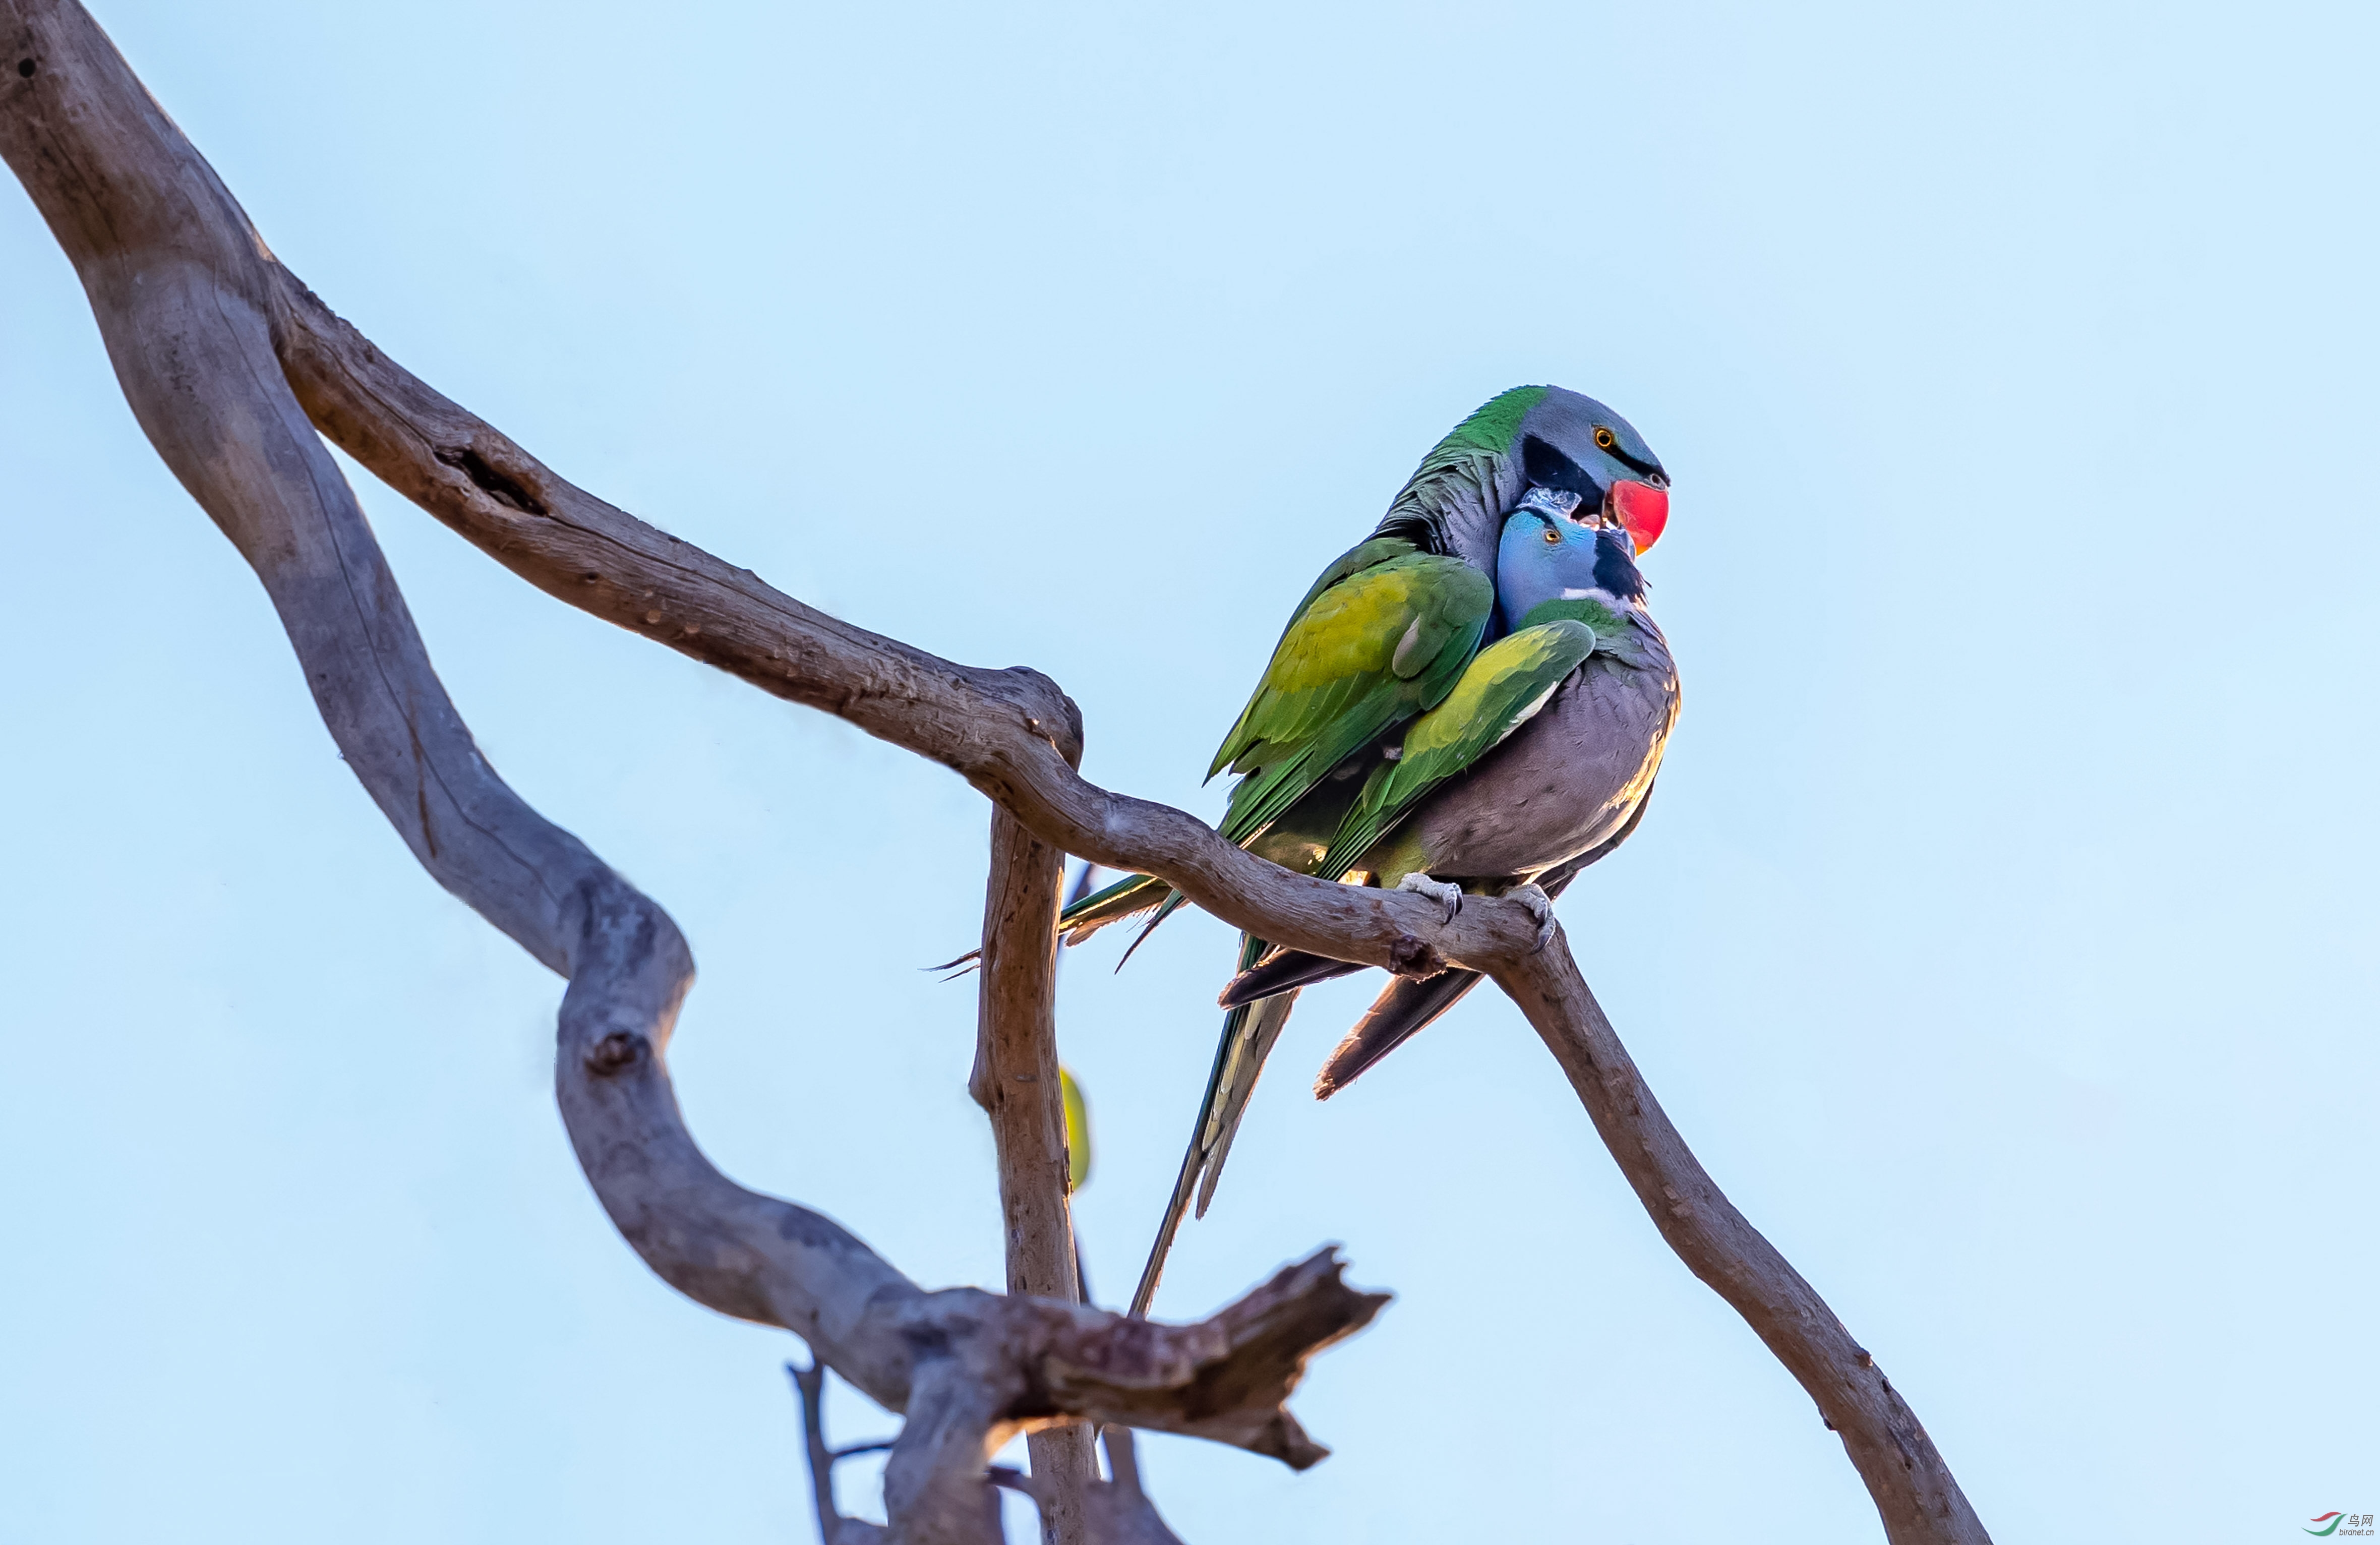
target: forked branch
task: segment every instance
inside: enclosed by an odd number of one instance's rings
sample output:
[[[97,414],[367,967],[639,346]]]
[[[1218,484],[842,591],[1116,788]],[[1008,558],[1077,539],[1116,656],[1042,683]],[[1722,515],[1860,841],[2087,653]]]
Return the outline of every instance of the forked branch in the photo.
[[[1324,1455],[1282,1406],[1312,1354],[1367,1322],[1386,1299],[1346,1287],[1329,1251],[1285,1271],[1220,1316],[1189,1326],[1157,1325],[1054,1299],[921,1289],[829,1218],[735,1185],[710,1164],[683,1124],[664,1065],[667,1043],[693,970],[689,950],[669,916],[509,790],[484,760],[433,672],[400,592],[349,489],[288,386],[275,354],[270,299],[276,269],[235,203],[80,8],[63,0],[0,0],[0,52],[18,66],[0,73],[0,152],[22,179],[82,277],[126,396],[159,454],[253,566],[281,617],[326,723],[349,765],[427,869],[449,889],[568,979],[558,1024],[556,1093],[577,1157],[614,1224],[656,1272],[720,1312],[794,1331],[846,1380],[907,1418],[885,1471],[890,1539],[910,1545],[987,1545],[998,1537],[985,1463],[1010,1437],[1056,1421],[1126,1422],[1230,1442],[1303,1467]]]
[[[958,771],[1043,843],[1115,868],[1160,874],[1224,921],[1302,950],[1422,976],[1455,962],[1493,975],[1547,1040],[1661,1233],[1791,1369],[1844,1442],[1893,1541],[1983,1541],[1988,1538],[1922,1427],[1823,1302],[1723,1198],[1643,1085],[1560,941],[1534,955],[1535,923],[1517,904],[1477,902],[1446,924],[1424,899],[1293,875],[1232,847],[1186,812],[1097,789],[1073,769],[1082,732],[1075,705],[1038,673],[963,666],[833,619],[583,492],[379,352],[279,266],[224,188],[74,0],[0,0],[0,146],[80,274],[127,396],[158,452],[258,569],[347,760],[432,876],[571,981],[563,1004],[556,1089],[579,1161],[620,1231],[657,1271],[701,1303],[800,1332],[846,1379],[910,1418],[886,1478],[894,1529],[915,1539],[978,1538],[985,1442],[1066,1415],[1196,1433],[1303,1463],[1320,1455],[1279,1404],[1311,1351],[1367,1320],[1381,1300],[1345,1289],[1327,1256],[1305,1262],[1199,1327],[1130,1324],[1083,1307],[966,1292],[926,1294],[826,1218],[736,1186],[708,1165],[680,1122],[661,1060],[692,964],[667,915],[514,796],[480,758],[432,672],[402,599],[320,433],[524,578],[573,604]]]

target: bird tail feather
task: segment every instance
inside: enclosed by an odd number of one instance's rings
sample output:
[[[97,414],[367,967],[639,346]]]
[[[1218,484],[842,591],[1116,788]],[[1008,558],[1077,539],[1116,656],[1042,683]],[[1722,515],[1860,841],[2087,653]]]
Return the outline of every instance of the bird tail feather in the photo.
[[[1293,991],[1264,999],[1249,1007],[1247,1021],[1234,1043],[1234,1053],[1228,1066],[1205,1135],[1208,1151],[1193,1216],[1203,1219],[1209,1207],[1233,1140],[1263,1067],[1293,1011],[1297,994]]]
[[[1448,1010],[1480,981],[1480,973],[1451,967],[1427,979],[1395,978],[1328,1058],[1318,1077],[1313,1089],[1317,1099],[1327,1100]]]
[[[1318,1076],[1313,1090],[1318,1099],[1327,1100],[1455,1004],[1482,979],[1476,972],[1452,967],[1425,979],[1394,979],[1329,1057]],[[1559,897],[1583,870],[1626,840],[1641,819],[1645,802],[1642,800],[1622,829],[1597,846],[1539,875],[1537,882],[1549,897]],[[1222,1001],[1229,1004],[1263,981],[1292,975],[1287,955],[1244,974],[1226,989]]]
[[[1057,927],[1062,941],[1069,944],[1078,943],[1103,926],[1152,908],[1160,908],[1141,939],[1185,899],[1158,877],[1135,874],[1101,890],[1071,899],[1060,912]],[[929,969],[965,974],[979,963],[979,947]],[[1081,879],[1087,880],[1092,867],[1086,865]]]
[[[1106,924],[1165,905],[1177,895],[1164,881],[1154,876],[1133,875],[1084,897],[1062,909],[1057,924],[1069,943],[1077,943]]]
[[[1242,1006],[1277,994],[1363,970],[1366,967],[1294,950],[1283,950],[1234,978],[1219,996],[1219,1004],[1228,1009]]]
[[[1119,972],[1137,950],[1170,916],[1186,903],[1186,898],[1180,891],[1168,890],[1163,903],[1159,906],[1119,959],[1116,968]],[[1077,942],[1089,931],[1065,935],[1069,943]]]
[[[1166,1259],[1183,1220],[1191,1214],[1195,1197],[1196,1215],[1205,1213],[1262,1066],[1290,1016],[1294,992],[1231,1010],[1226,1017],[1208,1079],[1182,1165],[1131,1305],[1131,1314],[1145,1317],[1160,1281]],[[1244,934],[1240,966],[1245,971],[1269,947],[1263,941]]]

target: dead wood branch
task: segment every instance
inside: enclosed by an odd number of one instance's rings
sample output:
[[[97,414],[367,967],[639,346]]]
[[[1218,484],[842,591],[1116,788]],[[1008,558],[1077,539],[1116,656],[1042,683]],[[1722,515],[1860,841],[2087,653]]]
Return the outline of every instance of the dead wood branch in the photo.
[[[1668,1118],[1591,992],[1561,936],[1544,952],[1497,970],[1494,979],[1525,1014],[1559,1063],[1654,1223],[1687,1267],[1737,1310],[1815,1400],[1827,1425],[1837,1432],[1885,1515],[1890,1538],[1985,1541],[1987,1534],[1912,1410],[1818,1294],[1726,1198]]]
[[[1090,1481],[1087,1487],[1084,1513],[1088,1537],[1106,1545],[1183,1545],[1140,1489],[1132,1429],[1121,1427],[1106,1428],[1102,1442],[1110,1456],[1112,1479]],[[991,1474],[996,1483],[1017,1490],[1041,1502],[1041,1488],[1032,1477],[996,1467]]]
[[[1082,1537],[1099,1545],[1183,1545],[1142,1490],[1135,1433],[1130,1427],[1112,1425],[1104,1429],[1101,1442],[1109,1457],[1110,1478],[1103,1480],[1091,1474],[1083,1483],[1079,1512]],[[883,1538],[883,1527],[841,1515],[835,1505],[832,1469],[841,1459],[893,1447],[889,1441],[830,1447],[824,1431],[825,1368],[818,1363],[805,1366],[789,1362],[784,1366],[797,1393],[803,1423],[806,1460],[822,1545],[878,1545]],[[994,1483],[1032,1498],[1043,1515],[1045,1532],[1053,1509],[1050,1485],[1043,1474],[1023,1475],[1003,1466],[991,1466],[987,1473]]]
[[[807,1366],[789,1362],[784,1367],[795,1386],[802,1415],[807,1468],[812,1486],[812,1500],[822,1545],[880,1545],[884,1534],[883,1527],[841,1515],[835,1504],[832,1476],[834,1463],[850,1453],[872,1451],[877,1445],[865,1445],[840,1451],[829,1447],[824,1431],[824,1393],[827,1369],[815,1360]]]
[[[82,278],[126,396],[160,455],[256,567],[288,631],[328,726],[382,811],[437,880],[570,981],[562,1011],[556,1089],[579,1162],[623,1235],[681,1291],[727,1313],[795,1329],[853,1383],[910,1417],[886,1477],[895,1530],[915,1539],[978,1537],[986,1441],[1070,1415],[1190,1432],[1305,1463],[1320,1455],[1279,1405],[1307,1355],[1367,1320],[1381,1300],[1345,1289],[1327,1255],[1294,1267],[1210,1321],[1183,1328],[1131,1323],[1077,1306],[968,1292],[925,1294],[832,1221],[735,1186],[708,1164],[680,1122],[661,1060],[692,962],[668,916],[515,797],[485,763],[438,683],[385,563],[316,430],[493,557],[551,594],[958,771],[1042,842],[1111,867],[1158,873],[1223,920],[1293,948],[1425,976],[1452,962],[1493,974],[1548,1039],[1663,1235],[1774,1348],[1840,1431],[1893,1541],[1984,1541],[1987,1537],[1922,1428],[1823,1303],[1718,1194],[1633,1073],[1561,944],[1533,957],[1534,923],[1517,904],[1475,902],[1446,924],[1424,898],[1297,877],[1232,847],[1184,811],[1099,790],[1074,772],[1082,732],[1075,705],[1038,673],[962,666],[835,620],[570,485],[500,432],[388,359],[278,265],[224,187],[73,0],[1,0],[0,147]]]
[[[1310,1354],[1366,1322],[1385,1299],[1346,1288],[1328,1251],[1265,1283],[1228,1315],[1190,1326],[1156,1326],[1066,1302],[964,1290],[926,1293],[829,1218],[736,1186],[708,1162],[681,1121],[663,1060],[692,969],[691,954],[669,916],[516,797],[480,755],[438,679],[363,513],[283,376],[270,322],[273,264],[237,205],[80,7],[62,0],[0,3],[0,51],[20,64],[0,76],[0,152],[21,178],[81,276],[127,398],[161,456],[253,566],[281,617],[322,713],[351,768],[432,876],[569,980],[559,1016],[556,1092],[577,1157],[614,1224],[656,1272],[721,1312],[795,1331],[847,1380],[908,1418],[885,1471],[891,1539],[982,1545],[998,1538],[996,1505],[982,1476],[989,1454],[1018,1431],[1069,1419],[1126,1421],[1208,1437],[1304,1466],[1323,1455],[1281,1406]]]
[[[1056,922],[1065,855],[1036,837],[1002,808],[994,807],[980,961],[978,1051],[970,1089],[992,1122],[1004,1229],[1008,1293],[1080,1302],[1082,1297],[1069,1206],[1065,1121],[1055,1031]],[[1087,1545],[1086,1496],[1097,1475],[1090,1427],[1069,1423],[1035,1431],[1027,1439],[1035,1498],[1041,1511],[1045,1545]]]

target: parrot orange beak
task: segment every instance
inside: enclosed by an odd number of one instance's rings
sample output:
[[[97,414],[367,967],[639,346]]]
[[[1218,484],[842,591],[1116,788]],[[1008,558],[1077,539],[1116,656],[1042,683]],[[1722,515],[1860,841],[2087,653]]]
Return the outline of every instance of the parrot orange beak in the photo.
[[[1637,481],[1617,481],[1611,485],[1609,496],[1611,513],[1631,537],[1638,555],[1650,549],[1662,534],[1668,519],[1668,494],[1666,490]]]

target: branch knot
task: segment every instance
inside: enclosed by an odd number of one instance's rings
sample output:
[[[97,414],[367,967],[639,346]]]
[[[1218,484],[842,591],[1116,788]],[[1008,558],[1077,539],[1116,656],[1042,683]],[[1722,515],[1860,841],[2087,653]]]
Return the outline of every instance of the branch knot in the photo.
[[[1416,979],[1424,979],[1437,976],[1446,968],[1445,961],[1433,945],[1409,933],[1401,932],[1390,946],[1389,967],[1397,976]]]
[[[599,1040],[584,1053],[583,1064],[596,1077],[613,1077],[628,1068],[650,1050],[650,1042],[642,1033],[623,1030],[611,1032]]]

